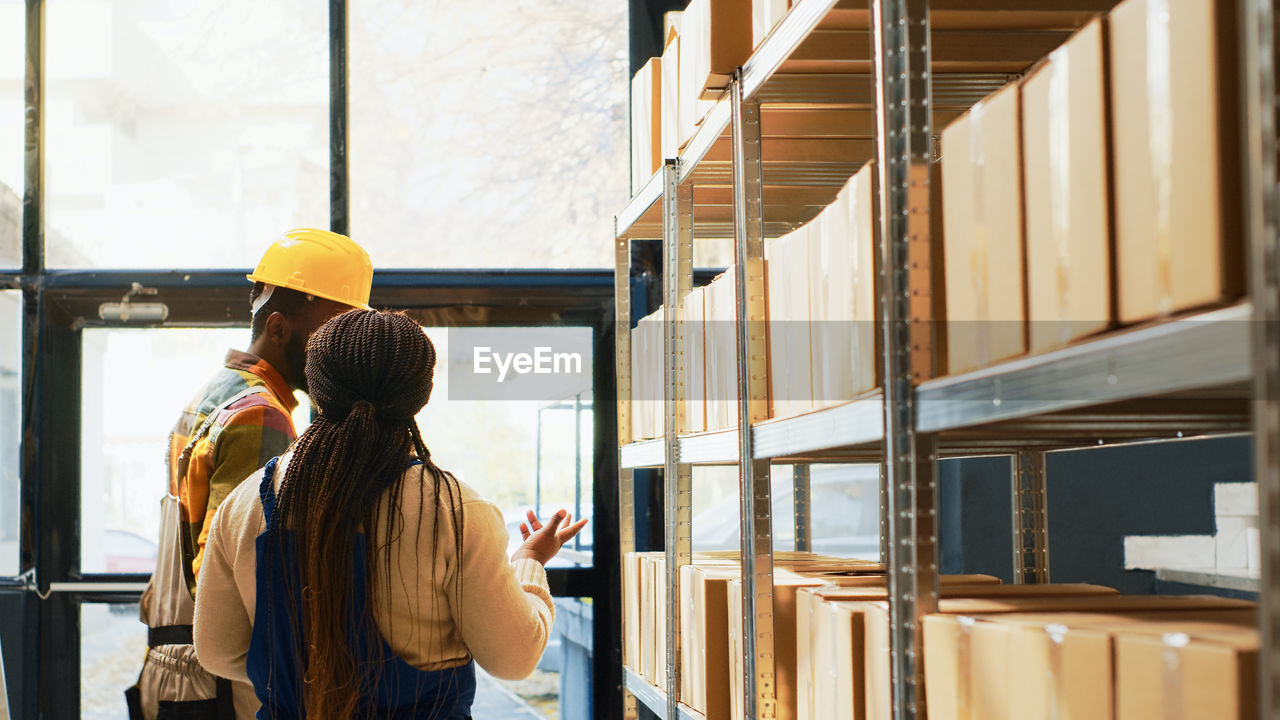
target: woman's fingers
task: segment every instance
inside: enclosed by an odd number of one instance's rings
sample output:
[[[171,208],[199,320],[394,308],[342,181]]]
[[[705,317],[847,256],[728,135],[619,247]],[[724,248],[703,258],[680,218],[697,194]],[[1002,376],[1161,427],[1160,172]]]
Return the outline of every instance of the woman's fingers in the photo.
[[[528,540],[531,534],[530,530],[526,524],[522,522],[518,525],[521,533],[522,540]]]
[[[539,521],[533,510],[527,510],[527,517],[532,531],[536,532],[542,529],[542,525]]]
[[[583,519],[575,523],[567,526],[557,533],[557,538],[562,545],[575,537],[585,526],[588,522],[588,519]]]

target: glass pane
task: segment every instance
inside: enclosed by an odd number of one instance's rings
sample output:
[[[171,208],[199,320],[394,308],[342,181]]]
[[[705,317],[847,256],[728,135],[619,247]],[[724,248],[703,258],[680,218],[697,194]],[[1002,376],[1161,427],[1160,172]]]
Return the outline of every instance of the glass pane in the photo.
[[[83,331],[81,570],[88,573],[149,573],[153,570],[161,500],[167,489],[166,459],[168,435],[182,410],[221,367],[226,348],[245,348],[250,331],[240,328],[90,329]],[[310,407],[304,395],[298,394],[300,404],[293,417],[299,431],[309,420]]]
[[[19,474],[20,470],[21,402],[22,295],[20,291],[0,291],[0,576],[15,576],[21,571],[19,554],[20,502]]]
[[[23,0],[0,0],[0,99],[0,268],[16,268],[21,266],[21,237],[22,197],[24,189],[24,150],[25,16]]]
[[[509,328],[455,329],[427,328],[439,357],[431,400],[417,418],[425,440],[436,462],[504,510],[512,551],[520,542],[519,524],[531,508],[542,518],[562,508],[582,517],[593,517],[593,419],[591,413],[591,328]],[[512,365],[500,383],[496,367],[521,346],[534,353],[539,346],[580,357],[572,372],[535,374],[538,367],[516,379]],[[552,566],[591,565],[592,522],[588,524],[575,543],[562,549]],[[485,361],[483,369],[493,369],[493,373],[476,373],[477,350]]]
[[[58,0],[48,3],[46,19],[46,155],[47,261],[51,267],[253,267],[266,245],[288,227],[328,227],[328,14],[325,0],[166,2],[94,0]]]
[[[542,659],[534,673],[524,680],[510,681],[497,679],[477,667],[477,692],[471,715],[476,718],[509,718],[513,720],[590,720],[591,692],[593,633],[592,599],[555,598],[556,611],[553,630]]]
[[[367,245],[376,266],[463,267],[612,267],[612,219],[629,197],[628,146],[627,2],[623,0],[501,0],[483,3],[424,3],[413,0],[365,1],[350,3],[351,225],[353,236]]]
[[[810,510],[812,551],[823,555],[879,560],[879,516],[878,467],[874,465],[810,465]],[[740,548],[740,512],[737,467],[694,467],[693,516],[691,534],[693,549],[697,551],[736,550]],[[771,508],[775,551],[789,551],[795,549],[794,488],[791,465],[775,465],[772,469],[772,497]]]
[[[82,720],[127,720],[128,714],[123,693],[135,683],[141,669],[147,646],[147,628],[139,621],[139,608],[137,604],[111,604],[85,603],[80,606],[81,643],[80,648],[80,703]]]

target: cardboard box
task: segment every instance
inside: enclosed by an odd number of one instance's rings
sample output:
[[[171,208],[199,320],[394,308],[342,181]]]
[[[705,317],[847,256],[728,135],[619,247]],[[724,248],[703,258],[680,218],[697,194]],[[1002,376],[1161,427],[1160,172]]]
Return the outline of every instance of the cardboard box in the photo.
[[[680,144],[680,119],[679,115],[680,101],[680,34],[679,30],[681,13],[670,12],[665,15],[667,26],[664,35],[664,49],[660,62],[661,71],[660,134],[660,159],[677,158]]]
[[[1101,596],[1015,602],[1015,607],[1032,608],[1036,611],[998,614],[936,614],[924,618],[926,690],[931,717],[944,720],[971,717],[1012,718],[1111,718],[1111,642],[1118,628],[1135,627],[1139,623],[1200,617],[1235,623],[1254,616],[1251,603],[1214,597]],[[953,611],[963,609],[953,602],[979,608],[973,601],[954,601],[942,604]],[[1050,612],[1047,605],[1058,605],[1058,609]]]
[[[886,597],[886,578],[881,575],[843,578],[820,587],[799,589],[797,595],[797,716],[802,720],[824,720],[828,718],[861,717],[865,702],[861,665],[863,661],[862,617],[838,601],[878,599]],[[984,575],[946,575],[939,578],[941,587],[1000,584],[999,578]]]
[[[1259,717],[1258,659],[1260,639],[1256,629],[1196,625],[1170,628],[1160,635],[1126,634],[1117,637],[1115,644],[1116,716],[1118,720],[1162,720],[1173,716],[1187,720],[1252,720]]]
[[[687,346],[685,430],[689,432],[700,432],[706,429],[706,363],[704,286],[693,289],[685,299],[685,332],[687,340]]]
[[[680,33],[682,40],[682,62],[679,70],[678,107],[678,137],[679,147],[683,149],[695,133],[698,127],[714,102],[700,98],[703,82],[698,79],[698,44],[701,40],[705,24],[707,20],[700,8],[686,8],[680,19]]]
[[[752,48],[758,48],[775,25],[782,19],[789,7],[789,0],[752,0]]]
[[[948,325],[948,370],[954,374],[982,367],[1026,353],[1025,298],[1020,88],[1013,84],[981,101],[943,131],[941,173],[945,190],[943,203],[945,287]]]
[[[1142,0],[1127,0],[1116,7],[1109,18],[1111,126],[1114,147],[1116,262],[1120,322],[1131,323],[1239,296],[1244,292],[1238,81],[1239,73],[1236,4],[1225,0],[1186,0],[1157,4]],[[1168,9],[1167,17],[1155,12],[1161,4]]]
[[[624,665],[643,675],[640,652],[642,627],[641,620],[641,607],[644,601],[641,585],[641,569],[643,553],[626,553],[622,567],[623,599],[624,656]]]
[[[1059,347],[1112,326],[1111,220],[1108,199],[1110,180],[1106,120],[1107,106],[1106,57],[1102,20],[1096,18],[1074,35],[1023,82],[1022,90],[1026,217],[1026,253],[1030,350],[1039,352]]]
[[[651,658],[650,680],[658,687],[667,689],[667,588],[666,555],[656,555],[649,560],[650,584],[653,599],[652,620],[649,626],[653,639],[654,654]]]
[[[856,396],[877,387],[875,285],[872,199],[873,165],[868,163],[842,188],[833,204],[823,210],[810,234],[809,272],[810,348],[813,407],[820,408],[852,400]]]
[[[772,417],[778,418],[794,416],[812,408],[813,391],[811,377],[812,360],[810,340],[809,294],[809,251],[815,221],[786,235],[766,243],[766,272],[771,409]]]
[[[695,564],[681,567],[681,656],[682,678],[681,701],[705,715],[706,720],[728,720],[730,716],[729,699],[728,582],[740,576],[738,566]]]
[[[729,640],[731,618],[740,618],[741,590],[730,600],[728,586],[740,578],[740,563],[737,553],[731,551],[722,553],[697,553],[693,565],[682,567],[681,596],[681,615],[682,701],[712,720],[733,718],[732,702],[741,702],[741,680],[731,683],[731,658],[741,665],[741,636],[737,635],[731,652]],[[827,557],[810,553],[780,552],[775,555],[775,568],[785,577],[804,577],[806,582],[824,584],[834,580],[846,583],[869,581],[882,583],[883,566],[878,563]],[[741,620],[736,619],[734,632],[740,632]],[[734,700],[730,699],[730,692],[740,693]]]
[[[1081,601],[1097,601],[1117,597],[1117,590],[1108,587],[1085,584],[1049,584],[1045,585],[999,585],[950,588],[942,594],[949,599],[939,601],[939,612],[965,612],[964,608],[980,606],[992,602],[1001,603],[1010,608],[1016,609],[1029,603],[1033,608],[1037,602],[1046,610],[1073,608]],[[862,603],[860,610],[864,613],[865,655],[866,719],[871,720],[889,720],[892,712],[889,653],[889,610],[887,602]],[[999,674],[1000,654],[990,647],[974,649],[975,657],[993,663],[991,673]],[[976,713],[973,717],[985,717]],[[928,643],[926,638],[926,657]]]
[[[661,57],[650,58],[633,77],[631,85],[631,156],[632,178],[631,192],[633,196],[661,167],[662,84]]]
[[[753,50],[753,24],[752,0],[691,0],[685,9],[682,21],[682,34],[688,41],[690,67],[691,97],[696,99],[713,100],[726,88],[736,68],[744,64]]]
[[[736,310],[734,269],[732,267],[708,285],[704,297],[705,309],[708,320],[707,343],[707,379],[708,389],[707,430],[714,430],[737,427],[737,367],[735,314]]]

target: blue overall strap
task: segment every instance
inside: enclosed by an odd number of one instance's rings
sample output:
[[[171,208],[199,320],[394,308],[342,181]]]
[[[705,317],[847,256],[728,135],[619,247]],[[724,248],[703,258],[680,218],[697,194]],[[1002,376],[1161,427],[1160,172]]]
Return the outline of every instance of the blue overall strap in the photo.
[[[272,530],[276,501],[276,496],[274,488],[274,474],[278,465],[279,457],[275,457],[268,461],[263,470],[263,476],[259,490],[262,507],[267,531]]]

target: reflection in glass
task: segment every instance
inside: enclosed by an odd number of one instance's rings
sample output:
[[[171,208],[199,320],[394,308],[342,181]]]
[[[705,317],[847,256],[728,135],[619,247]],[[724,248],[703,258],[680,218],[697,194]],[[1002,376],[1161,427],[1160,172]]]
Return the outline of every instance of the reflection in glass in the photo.
[[[542,518],[562,508],[590,519],[593,507],[593,421],[589,372],[584,384],[556,384],[554,377],[545,382],[554,389],[541,399],[457,399],[458,395],[473,397],[464,392],[451,393],[451,381],[472,368],[450,353],[450,338],[456,336],[442,328],[427,328],[427,333],[435,346],[438,358],[431,400],[417,418],[426,443],[439,467],[450,471],[504,511],[512,551],[520,542],[519,524],[531,509],[541,512]],[[593,523],[588,523],[578,542],[564,548],[552,566],[591,564],[591,542]],[[495,344],[503,344],[502,336],[522,336],[531,332],[549,335],[553,331],[538,329],[487,328],[495,337]],[[556,328],[553,333],[570,335],[590,348],[591,328]],[[591,357],[586,357],[583,367],[591,368]]]
[[[217,3],[61,0],[47,6],[45,130],[47,262],[52,267],[253,267],[263,248],[285,229],[301,226],[328,227],[328,14],[325,0],[225,0]]]
[[[21,0],[0,0],[0,268],[17,268],[21,266],[21,238],[22,196],[24,188],[24,149],[25,3]]]
[[[154,567],[161,499],[167,490],[166,452],[169,432],[184,407],[221,367],[227,348],[246,348],[250,331],[241,328],[89,329],[83,331],[81,535],[81,570],[90,573],[150,573]],[[309,420],[309,403],[299,394],[300,405],[293,415],[299,433]]]
[[[137,604],[111,604],[85,603],[80,606],[80,717],[84,720],[124,720],[128,716],[123,692],[136,682],[147,647],[147,629],[139,620],[139,608]]]
[[[628,144],[627,3],[623,0],[493,0],[483,3],[424,3],[413,0],[350,3],[351,230],[355,238],[366,243],[377,266],[456,267],[611,267],[612,218],[629,197]]]
[[[18,575],[21,570],[19,553],[20,499],[19,477],[20,471],[21,404],[22,295],[20,291],[0,291],[0,576]]]

